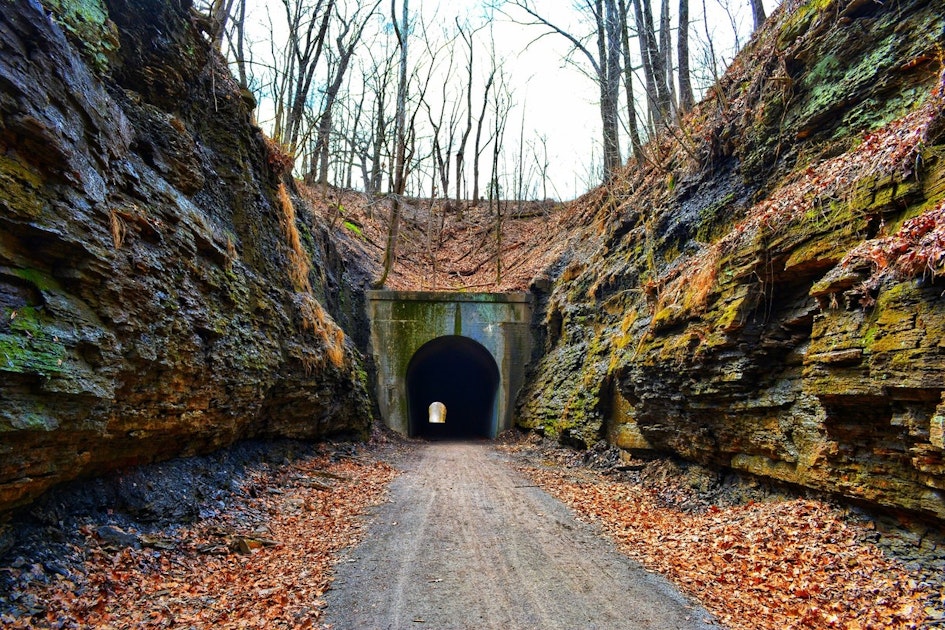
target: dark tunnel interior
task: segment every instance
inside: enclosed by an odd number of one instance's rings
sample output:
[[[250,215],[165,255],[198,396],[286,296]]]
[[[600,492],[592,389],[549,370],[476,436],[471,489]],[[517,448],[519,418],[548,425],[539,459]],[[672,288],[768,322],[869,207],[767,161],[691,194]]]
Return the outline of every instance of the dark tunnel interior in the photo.
[[[499,372],[495,360],[485,347],[471,339],[459,336],[444,336],[426,343],[414,354],[407,368],[406,383],[408,399],[410,436],[436,439],[493,438],[495,429],[495,406],[499,383]],[[446,406],[446,424],[433,424],[428,421],[428,406],[437,400]]]

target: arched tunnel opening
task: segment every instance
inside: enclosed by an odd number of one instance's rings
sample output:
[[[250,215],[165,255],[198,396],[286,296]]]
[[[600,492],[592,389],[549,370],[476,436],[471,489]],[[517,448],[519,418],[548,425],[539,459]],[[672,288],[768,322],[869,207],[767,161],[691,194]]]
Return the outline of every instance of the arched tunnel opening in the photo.
[[[460,336],[443,336],[428,342],[419,348],[409,362],[406,377],[410,436],[438,439],[494,438],[496,429],[496,402],[500,377],[495,360],[486,348],[472,339]],[[437,400],[446,406],[446,423],[429,423],[428,407]]]

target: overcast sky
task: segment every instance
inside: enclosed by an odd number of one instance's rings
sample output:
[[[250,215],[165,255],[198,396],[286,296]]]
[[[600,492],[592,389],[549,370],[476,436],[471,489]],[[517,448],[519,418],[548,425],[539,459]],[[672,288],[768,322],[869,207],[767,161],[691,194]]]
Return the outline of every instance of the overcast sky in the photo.
[[[410,11],[421,13],[433,24],[452,25],[456,16],[475,24],[481,23],[488,14],[493,15],[493,29],[497,55],[503,59],[506,72],[512,79],[514,106],[509,115],[506,132],[506,161],[517,153],[520,126],[524,115],[526,143],[540,136],[546,136],[551,166],[549,195],[561,199],[574,198],[599,183],[600,141],[600,118],[597,86],[584,74],[590,67],[579,55],[572,55],[573,64],[566,61],[572,46],[563,37],[555,35],[539,37],[544,31],[538,27],[528,27],[515,23],[501,13],[489,11],[481,0],[410,0]],[[747,0],[690,0],[691,32],[695,40],[692,45],[691,63],[694,67],[700,64],[700,41],[705,41],[707,28],[717,51],[730,61],[735,40],[732,15],[743,46],[751,33],[751,13]],[[571,0],[539,0],[535,3],[543,15],[563,28],[579,32],[588,30],[577,26],[580,17]],[[265,4],[275,17],[281,15],[281,3],[275,0],[250,0],[250,13],[247,17],[247,27],[257,25],[258,33],[268,33]],[[626,132],[622,129],[621,140],[625,155],[629,144]],[[768,13],[776,6],[775,0],[764,0]],[[265,128],[264,104],[260,106],[261,122]],[[709,17],[703,22],[703,3]],[[389,11],[389,2],[383,2],[382,9]],[[487,63],[481,54],[478,63]],[[654,9],[658,11],[659,2],[654,2]],[[510,9],[512,16],[522,15]]]

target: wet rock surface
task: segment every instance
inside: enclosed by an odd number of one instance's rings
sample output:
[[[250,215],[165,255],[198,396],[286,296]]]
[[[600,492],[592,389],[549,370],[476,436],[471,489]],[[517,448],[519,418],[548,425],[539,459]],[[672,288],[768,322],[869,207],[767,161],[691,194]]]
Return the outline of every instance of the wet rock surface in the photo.
[[[790,2],[757,34],[712,95],[683,122],[684,138],[668,136],[651,146],[647,167],[632,168],[583,200],[594,212],[564,268],[552,270],[552,288],[534,287],[541,310],[536,320],[545,348],[519,401],[521,424],[580,447],[605,439],[629,452],[671,454],[721,470],[733,469],[895,510],[904,509],[939,522],[945,517],[942,419],[945,307],[940,254],[899,244],[938,238],[943,198],[942,63],[932,52],[944,26],[940,12],[923,2],[902,2],[894,9],[861,2]],[[894,256],[911,250],[922,263],[905,272]]]
[[[315,437],[341,432],[365,432],[371,411],[356,348],[322,307],[328,307],[346,325],[361,317],[341,259],[301,205],[297,214],[274,147],[265,141],[229,72],[192,21],[189,2],[101,0],[85,2],[29,0],[5,4],[0,20],[0,355],[0,511],[28,501],[56,483],[125,466],[206,452],[241,439],[266,436]]]

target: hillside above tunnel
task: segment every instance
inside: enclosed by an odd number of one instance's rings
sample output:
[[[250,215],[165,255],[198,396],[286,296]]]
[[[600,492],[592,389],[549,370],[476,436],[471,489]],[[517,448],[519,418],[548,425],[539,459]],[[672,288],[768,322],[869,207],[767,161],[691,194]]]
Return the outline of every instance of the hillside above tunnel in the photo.
[[[579,445],[606,439],[633,453],[662,453],[842,495],[854,499],[945,519],[945,468],[943,434],[945,378],[945,279],[945,128],[941,6],[923,1],[884,3],[841,0],[787,1],[745,49],[708,97],[607,185],[578,200],[594,217],[573,234],[550,291],[540,294],[544,353],[519,402],[520,423]]]

